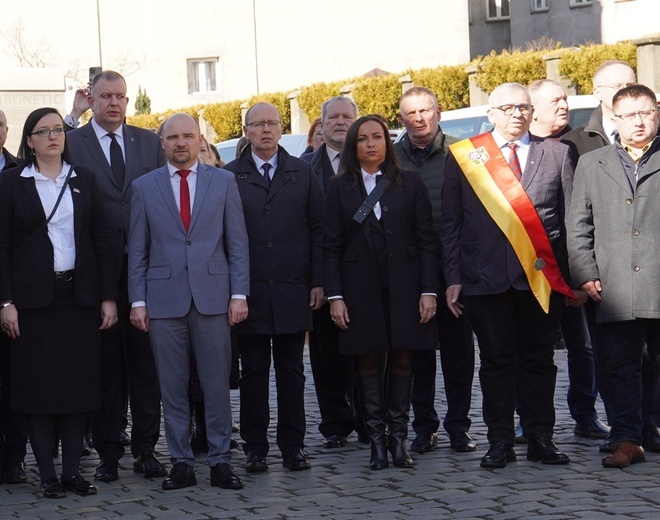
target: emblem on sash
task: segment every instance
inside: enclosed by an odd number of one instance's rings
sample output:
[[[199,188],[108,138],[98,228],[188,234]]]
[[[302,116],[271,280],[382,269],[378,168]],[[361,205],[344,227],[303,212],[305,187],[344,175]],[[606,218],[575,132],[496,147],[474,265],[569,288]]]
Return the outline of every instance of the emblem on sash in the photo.
[[[470,161],[476,165],[482,165],[486,163],[490,157],[484,146],[480,146],[480,147],[468,153],[468,157]]]

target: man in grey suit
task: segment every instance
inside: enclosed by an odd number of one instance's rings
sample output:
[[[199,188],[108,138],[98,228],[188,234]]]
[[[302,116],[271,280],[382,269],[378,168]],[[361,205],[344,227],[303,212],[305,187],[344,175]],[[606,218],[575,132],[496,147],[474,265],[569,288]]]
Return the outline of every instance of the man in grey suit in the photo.
[[[521,399],[521,421],[528,440],[527,459],[548,464],[566,464],[570,459],[556,447],[552,439],[555,417],[553,401],[557,369],[553,360],[553,346],[566,296],[575,297],[565,282],[567,262],[563,228],[564,206],[571,194],[573,170],[568,147],[553,140],[536,140],[528,132],[533,110],[527,90],[516,82],[499,85],[491,94],[488,116],[495,130],[450,145],[452,155],[447,161],[442,197],[441,237],[445,261],[446,302],[455,317],[462,314],[463,306],[458,299],[462,292],[466,314],[477,336],[480,349],[480,380],[483,396],[483,416],[488,428],[489,450],[481,461],[481,467],[502,467],[517,458],[514,449],[514,411],[517,391]]]
[[[208,462],[211,469],[211,483],[226,489],[241,489],[242,483],[229,466],[232,421],[229,394],[229,375],[231,364],[230,327],[246,319],[248,312],[246,298],[249,291],[249,248],[241,201],[234,177],[230,172],[206,165],[198,161],[201,138],[198,123],[188,114],[174,114],[163,125],[161,140],[168,163],[135,181],[133,187],[129,244],[129,297],[132,306],[131,321],[140,331],[149,332],[161,387],[166,438],[173,467],[162,489],[177,489],[197,484],[193,467],[195,458],[189,442],[189,357],[194,352],[204,396],[208,444]]]
[[[602,340],[602,354],[595,361],[604,365],[612,422],[611,436],[616,443],[613,452],[602,460],[603,466],[621,468],[645,460],[642,409],[642,358],[646,343],[652,363],[656,363],[660,333],[660,286],[658,279],[660,264],[658,259],[660,216],[657,194],[660,190],[660,141],[658,137],[659,119],[655,93],[645,85],[633,85],[621,89],[614,96],[612,102],[612,121],[616,126],[618,136],[615,143],[587,153],[580,158],[575,177],[575,186],[567,222],[569,257],[572,277],[596,304],[596,321]]]
[[[121,75],[112,71],[104,71],[94,77],[88,99],[94,113],[92,120],[86,125],[66,133],[66,144],[73,164],[88,168],[96,174],[97,185],[103,196],[105,212],[112,227],[113,251],[121,268],[118,308],[119,325],[102,332],[102,407],[92,414],[92,429],[94,444],[100,456],[100,462],[94,474],[96,480],[109,482],[118,479],[118,462],[125,452],[119,438],[122,431],[128,390],[130,397],[132,423],[131,450],[135,460],[132,469],[148,478],[165,475],[166,471],[154,455],[154,448],[159,438],[160,424],[160,393],[154,360],[147,335],[128,325],[127,267],[126,244],[128,233],[132,181],[164,164],[165,158],[157,136],[153,132],[124,124],[127,104],[126,83]]]

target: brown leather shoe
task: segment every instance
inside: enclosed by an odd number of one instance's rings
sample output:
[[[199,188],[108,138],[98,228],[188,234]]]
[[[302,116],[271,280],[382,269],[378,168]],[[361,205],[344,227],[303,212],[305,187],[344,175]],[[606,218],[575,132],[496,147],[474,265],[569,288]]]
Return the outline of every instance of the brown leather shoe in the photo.
[[[644,449],[640,446],[631,441],[626,440],[618,443],[611,455],[609,455],[602,460],[602,466],[607,467],[624,468],[635,463],[645,462],[645,456]]]

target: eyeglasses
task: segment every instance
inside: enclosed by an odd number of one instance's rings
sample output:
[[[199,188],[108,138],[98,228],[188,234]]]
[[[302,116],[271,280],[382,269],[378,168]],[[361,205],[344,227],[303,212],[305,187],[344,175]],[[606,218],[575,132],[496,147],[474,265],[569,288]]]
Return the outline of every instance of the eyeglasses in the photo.
[[[42,129],[29,134],[31,136],[37,135],[40,137],[49,137],[52,132],[55,136],[59,136],[63,134],[64,134],[65,131],[63,127],[57,127],[53,129]]]
[[[635,85],[637,84],[634,82],[628,82],[626,83],[620,83],[601,85],[596,86],[596,88],[608,88],[616,90],[619,90],[623,88]]]
[[[644,120],[649,119],[649,120],[653,118],[657,111],[657,109],[652,109],[650,110],[646,110],[628,113],[622,114],[612,114],[617,118],[625,122],[630,122],[636,119],[637,116],[639,116]]]
[[[257,122],[248,123],[246,126],[257,129],[263,129],[266,127],[271,128],[271,127],[275,128],[279,126],[281,123],[281,121],[255,121]]]
[[[512,116],[517,108],[523,116],[525,116],[530,114],[533,110],[533,105],[529,104],[507,104],[490,108],[497,109],[501,111],[505,116]]]

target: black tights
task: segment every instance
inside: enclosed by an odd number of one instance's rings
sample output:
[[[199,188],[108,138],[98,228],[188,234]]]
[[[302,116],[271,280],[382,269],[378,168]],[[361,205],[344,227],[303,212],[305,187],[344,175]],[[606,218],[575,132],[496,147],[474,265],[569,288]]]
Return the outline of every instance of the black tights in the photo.
[[[363,376],[374,375],[381,373],[383,363],[380,356],[387,356],[387,360],[390,372],[395,375],[406,376],[412,375],[412,364],[411,366],[412,351],[404,350],[392,350],[385,353],[374,353],[357,356],[358,360],[358,374]]]
[[[62,452],[62,476],[69,479],[78,474],[81,455],[81,446],[84,437],[87,413],[76,413],[74,414],[42,415],[28,415],[28,423],[30,443],[38,466],[42,483],[57,477],[53,460],[53,449],[55,441],[55,427],[61,436]]]

